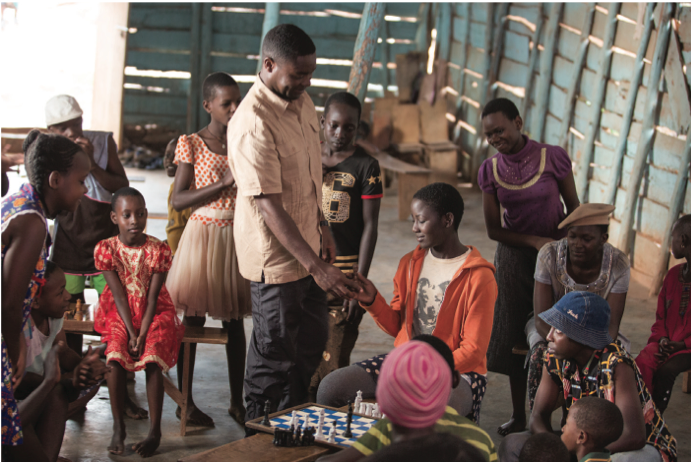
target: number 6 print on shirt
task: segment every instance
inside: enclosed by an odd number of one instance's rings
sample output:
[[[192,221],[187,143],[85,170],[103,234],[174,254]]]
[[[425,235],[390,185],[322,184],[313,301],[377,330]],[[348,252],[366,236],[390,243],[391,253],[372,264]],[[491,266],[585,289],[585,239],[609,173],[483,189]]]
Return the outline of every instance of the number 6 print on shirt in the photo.
[[[329,172],[324,177],[322,190],[323,196],[323,210],[326,218],[329,222],[342,223],[349,219],[350,213],[351,196],[348,192],[334,189],[338,181],[341,188],[352,188],[355,184],[355,179],[353,175],[347,173],[337,172]]]

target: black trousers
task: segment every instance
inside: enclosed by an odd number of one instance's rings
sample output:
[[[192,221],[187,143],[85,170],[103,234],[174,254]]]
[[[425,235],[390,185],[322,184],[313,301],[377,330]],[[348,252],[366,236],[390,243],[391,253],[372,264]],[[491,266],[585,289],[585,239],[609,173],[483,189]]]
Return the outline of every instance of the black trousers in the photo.
[[[653,377],[653,389],[652,398],[659,411],[663,413],[668,405],[674,383],[677,376],[683,372],[691,369],[691,354],[678,354],[667,361],[656,370]]]
[[[244,385],[247,414],[247,421],[263,416],[265,401],[269,400],[271,404],[271,413],[307,402],[310,380],[320,362],[328,336],[328,311],[325,292],[317,285],[311,275],[297,281],[281,284],[251,283],[253,330],[249,347]]]

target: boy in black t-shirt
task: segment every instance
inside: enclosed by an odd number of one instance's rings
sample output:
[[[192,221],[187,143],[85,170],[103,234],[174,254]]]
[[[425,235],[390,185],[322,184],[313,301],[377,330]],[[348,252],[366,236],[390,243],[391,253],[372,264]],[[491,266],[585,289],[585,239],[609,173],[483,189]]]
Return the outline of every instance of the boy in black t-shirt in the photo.
[[[337,249],[337,260],[335,264],[345,273],[356,271],[367,277],[377,238],[378,215],[383,191],[382,176],[378,161],[354,144],[362,108],[356,96],[346,92],[338,92],[328,98],[320,123],[323,130],[325,140],[322,145],[323,182],[322,187],[322,210],[330,225]],[[320,365],[312,378],[309,393],[314,397],[320,382],[331,371],[350,364],[350,355],[358,336],[358,328],[364,312],[356,300],[349,301],[327,295],[330,312],[329,339]]]

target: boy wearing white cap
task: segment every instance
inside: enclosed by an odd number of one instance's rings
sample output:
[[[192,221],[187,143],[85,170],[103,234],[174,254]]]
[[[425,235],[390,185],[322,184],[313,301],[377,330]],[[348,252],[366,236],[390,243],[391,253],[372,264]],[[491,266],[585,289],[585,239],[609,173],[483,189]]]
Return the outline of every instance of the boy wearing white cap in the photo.
[[[125,171],[117,155],[117,147],[111,132],[82,130],[82,110],[74,97],[67,95],[59,95],[50,99],[45,105],[46,125],[50,132],[67,137],[83,148],[91,163],[91,170],[86,179],[87,192],[76,211],[58,216],[54,242],[52,260],[65,271],[67,282],[66,290],[73,295],[72,302],[83,298],[86,277],[90,276],[92,285],[100,294],[105,286],[105,280],[94,264],[94,247],[100,241],[116,235],[118,230],[110,218],[112,192],[129,185]]]

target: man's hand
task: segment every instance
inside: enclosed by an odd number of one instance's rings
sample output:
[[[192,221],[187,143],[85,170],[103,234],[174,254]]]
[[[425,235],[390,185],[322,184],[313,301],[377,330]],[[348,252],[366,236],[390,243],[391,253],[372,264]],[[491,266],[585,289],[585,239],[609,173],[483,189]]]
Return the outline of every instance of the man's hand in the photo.
[[[335,242],[332,235],[329,227],[322,227],[322,253],[321,257],[326,263],[333,264],[336,260],[336,254],[337,252]]]
[[[97,166],[94,157],[94,147],[90,140],[83,136],[79,136],[75,141],[76,144],[79,145],[89,158],[91,162],[91,170]]]
[[[349,278],[339,269],[333,265],[322,262],[317,269],[312,274],[315,280],[320,287],[327,292],[331,293],[336,296],[345,299],[350,300],[355,298],[360,288],[358,281]]]

